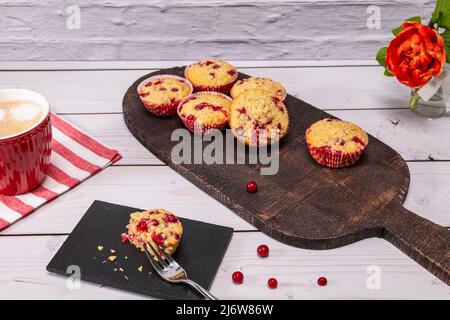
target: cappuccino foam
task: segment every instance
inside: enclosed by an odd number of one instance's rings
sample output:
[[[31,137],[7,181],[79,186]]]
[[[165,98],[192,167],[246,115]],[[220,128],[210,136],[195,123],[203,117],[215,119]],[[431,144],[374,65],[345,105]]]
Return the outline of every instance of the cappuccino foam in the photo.
[[[9,101],[0,101],[0,138],[25,132],[40,122],[44,116],[44,108],[40,105],[32,101],[18,100],[13,100]]]

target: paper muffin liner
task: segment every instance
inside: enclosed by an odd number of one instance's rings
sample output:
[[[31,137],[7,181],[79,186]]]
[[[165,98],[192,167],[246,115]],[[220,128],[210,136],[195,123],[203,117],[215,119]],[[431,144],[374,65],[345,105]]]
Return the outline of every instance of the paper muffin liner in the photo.
[[[156,116],[160,116],[164,117],[169,116],[173,116],[177,114],[177,108],[179,104],[183,99],[179,99],[175,100],[170,103],[161,104],[151,103],[145,100],[145,98],[141,96],[141,89],[149,82],[166,78],[171,78],[176,79],[185,83],[189,86],[190,90],[188,96],[194,91],[193,87],[191,83],[187,80],[181,77],[175,75],[165,74],[163,75],[158,75],[150,77],[144,80],[138,85],[137,90],[139,96],[143,104],[148,111]]]
[[[224,131],[228,123],[228,114],[225,121],[219,123],[213,124],[202,124],[198,123],[196,118],[192,118],[183,116],[180,111],[183,105],[194,97],[207,94],[210,95],[217,95],[223,97],[231,102],[233,100],[228,96],[219,92],[211,91],[203,91],[201,92],[193,93],[181,101],[177,107],[177,111],[178,115],[188,130],[194,133],[200,134],[202,135],[207,134],[216,129],[217,130]]]
[[[317,147],[310,144],[307,137],[309,132],[310,132],[311,128],[308,128],[305,136],[307,144],[308,149],[312,157],[320,164],[327,167],[339,168],[352,166],[355,162],[356,163],[362,154],[365,148],[365,146],[360,147],[360,149],[354,152],[348,152],[348,153],[336,150],[328,146]]]
[[[229,94],[231,89],[237,80],[238,76],[238,72],[235,68],[236,73],[234,77],[229,83],[222,85],[211,85],[207,86],[203,85],[196,85],[189,80],[188,74],[188,70],[191,65],[190,65],[185,68],[184,74],[186,79],[191,83],[193,87],[195,92],[211,92],[209,91],[217,92],[225,94]]]

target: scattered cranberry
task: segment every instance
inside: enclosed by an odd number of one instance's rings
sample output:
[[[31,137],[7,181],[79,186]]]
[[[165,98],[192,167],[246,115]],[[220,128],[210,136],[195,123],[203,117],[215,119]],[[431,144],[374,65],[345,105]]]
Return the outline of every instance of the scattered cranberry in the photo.
[[[327,278],[325,277],[319,277],[317,280],[318,285],[321,286],[326,286],[327,284]]]
[[[122,233],[121,238],[121,243],[124,244],[127,242],[128,238],[126,234],[124,233]]]
[[[274,278],[269,278],[267,283],[268,283],[269,288],[273,289],[277,288],[278,283],[276,279]]]
[[[237,271],[232,274],[232,278],[234,283],[239,284],[243,283],[244,277],[243,273],[239,271]]]
[[[257,186],[256,182],[252,181],[251,181],[247,183],[247,192],[251,193],[255,193],[257,190]]]
[[[258,255],[261,257],[267,257],[269,254],[269,248],[268,246],[263,244],[263,245],[258,246],[257,251]]]

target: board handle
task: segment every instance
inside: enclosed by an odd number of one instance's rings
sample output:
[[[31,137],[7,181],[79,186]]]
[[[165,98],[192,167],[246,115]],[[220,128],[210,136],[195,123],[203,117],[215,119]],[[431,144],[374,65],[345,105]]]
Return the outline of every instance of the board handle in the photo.
[[[400,205],[395,205],[393,209],[389,213],[385,222],[383,237],[390,242],[448,285],[450,285],[450,230],[419,216]]]

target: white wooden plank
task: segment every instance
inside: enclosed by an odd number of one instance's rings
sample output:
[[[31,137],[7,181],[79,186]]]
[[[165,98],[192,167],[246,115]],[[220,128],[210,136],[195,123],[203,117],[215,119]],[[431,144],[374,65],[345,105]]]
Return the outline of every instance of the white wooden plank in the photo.
[[[408,165],[411,175],[410,188],[404,206],[415,213],[444,226],[450,227],[450,163],[446,162],[410,162]]]
[[[120,69],[124,70],[131,69],[154,69],[169,68],[175,65],[186,65],[192,63],[194,60],[187,60],[157,61],[152,61],[0,61],[0,70],[5,71],[9,70],[14,71],[35,71],[44,70],[97,70],[101,69],[108,70],[116,70]],[[231,60],[230,63],[239,68],[274,67],[316,67],[339,66],[373,66],[378,64],[375,60],[239,60],[235,61]]]
[[[77,187],[40,208],[35,212],[1,232],[0,234],[37,234],[70,233],[94,200],[100,200],[143,209],[164,208],[178,215],[193,219],[232,227],[238,230],[254,230],[255,228],[236,215],[230,210],[210,197],[169,168],[164,166],[148,167],[122,167],[110,167],[84,182]]]
[[[140,165],[144,164],[157,165],[163,165],[163,163],[138,142],[129,131],[124,122],[122,114],[102,114],[100,115],[63,115],[61,117],[67,120],[109,147],[120,151],[120,152],[123,157],[117,164],[124,165]]]
[[[438,119],[430,119],[416,114],[408,110],[365,110],[363,111],[330,111],[330,113],[342,119],[354,122],[361,126],[366,131],[385,143],[401,154],[404,159],[409,160],[450,160],[450,139],[446,138],[450,136],[450,122],[446,116]]]
[[[255,230],[252,226],[169,168],[164,167],[112,167],[84,182],[79,186],[44,206],[0,233],[1,234],[31,234],[70,233],[76,224],[94,200],[102,200],[145,209],[161,207],[171,210],[179,215],[198,220],[229,226],[239,230]],[[450,226],[450,216],[447,211],[450,206],[450,167],[447,163],[428,162],[424,163],[409,163],[411,174],[411,186],[405,203],[405,207],[424,217],[442,225]]]
[[[382,68],[374,66],[352,67],[316,67],[294,68],[243,68],[239,70],[250,75],[271,77],[285,85],[289,93],[321,109],[356,109],[379,108],[406,108],[409,100],[409,90],[395,80],[384,76]],[[140,77],[152,71],[149,70],[110,70],[108,71],[0,71],[0,87],[21,87],[39,91],[47,97],[54,111],[61,113],[80,113],[121,112],[123,95],[132,83]],[[168,65],[164,67],[185,65],[180,62]]]
[[[430,156],[434,160],[450,160],[450,139],[441,139],[440,137],[450,137],[450,123],[447,117],[431,120],[406,110],[360,110],[338,111],[334,110],[329,112],[342,119],[352,121],[359,125],[366,131],[390,146],[402,155],[405,160],[429,160]],[[104,115],[63,115],[62,117],[73,123],[110,147],[118,149],[124,157],[118,164],[162,164],[133,137],[126,127],[121,114]]]
[[[210,291],[220,299],[450,299],[450,288],[406,256],[393,246],[381,239],[369,239],[337,249],[324,251],[314,251],[295,248],[277,242],[260,233],[236,233],[233,238]],[[71,290],[67,288],[65,278],[48,273],[44,268],[64,241],[66,236],[31,236],[27,237],[0,237],[0,251],[2,255],[0,262],[0,299],[115,299],[144,298],[142,296],[83,282],[79,290]],[[367,289],[366,282],[369,276],[366,269],[372,265],[380,267],[381,289]],[[268,244],[271,250],[268,258],[259,258],[256,254],[256,247],[262,243]],[[244,284],[237,286],[231,282],[231,273],[240,269],[245,275]],[[269,277],[276,277],[280,283],[276,290],[267,288],[266,282]],[[325,276],[329,279],[327,287],[319,287],[315,280],[320,276]],[[137,271],[125,269],[125,273]],[[119,256],[121,248],[116,248]]]

